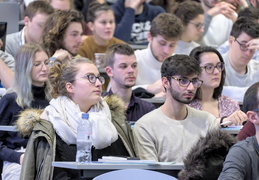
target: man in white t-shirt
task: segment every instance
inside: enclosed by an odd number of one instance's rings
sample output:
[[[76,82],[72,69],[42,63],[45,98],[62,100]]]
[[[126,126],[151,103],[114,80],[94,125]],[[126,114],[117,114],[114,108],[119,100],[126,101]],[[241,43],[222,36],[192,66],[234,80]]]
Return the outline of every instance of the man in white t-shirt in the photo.
[[[149,92],[157,95],[158,96],[164,96],[164,91],[161,80],[160,69],[162,64],[165,59],[173,54],[175,50],[178,39],[179,40],[183,30],[182,21],[174,15],[169,13],[161,13],[152,21],[151,26],[150,32],[148,34],[148,42],[149,40],[148,48],[141,50],[136,50],[135,53],[138,63],[138,74],[136,84],[134,88],[141,87],[145,89]]]
[[[182,162],[192,147],[198,140],[200,136],[206,136],[207,131],[218,127],[219,126],[217,122],[216,117],[207,112],[194,109],[186,105],[192,101],[198,89],[202,84],[202,81],[198,78],[201,71],[198,61],[186,55],[175,55],[167,58],[163,63],[161,68],[162,84],[166,94],[165,103],[159,108],[145,115],[136,122],[133,131],[136,150],[138,156],[142,159],[159,161],[160,162]]]

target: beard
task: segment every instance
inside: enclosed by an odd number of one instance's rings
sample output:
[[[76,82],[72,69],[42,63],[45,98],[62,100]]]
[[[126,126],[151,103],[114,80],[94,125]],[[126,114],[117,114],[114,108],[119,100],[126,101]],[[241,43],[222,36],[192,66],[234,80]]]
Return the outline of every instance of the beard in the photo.
[[[122,84],[122,85],[125,89],[132,88],[134,85],[135,87],[136,82],[132,83],[127,82],[127,83]]]
[[[136,80],[132,81],[127,81],[129,80],[125,79],[123,84],[124,86],[124,88],[133,88],[131,87],[135,86],[136,82]]]
[[[173,91],[172,85],[169,90],[171,95],[173,99],[180,103],[187,104],[189,104],[193,101],[194,97],[194,96],[191,98],[181,99],[181,94],[178,92],[174,90]]]
[[[131,88],[136,84],[132,85],[126,84],[124,86],[126,89]]]

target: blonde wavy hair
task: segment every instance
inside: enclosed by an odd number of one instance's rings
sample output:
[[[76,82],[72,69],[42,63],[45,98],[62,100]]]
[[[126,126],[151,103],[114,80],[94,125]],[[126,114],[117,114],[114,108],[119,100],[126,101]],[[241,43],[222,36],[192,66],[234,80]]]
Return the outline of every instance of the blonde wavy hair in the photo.
[[[42,51],[47,53],[48,54],[44,48],[38,44],[34,43],[27,43],[21,47],[17,53],[15,61],[16,61],[15,66],[14,80],[12,85],[10,89],[7,91],[10,93],[15,92],[17,96],[16,101],[19,106],[23,108],[27,107],[29,108],[31,107],[31,103],[34,99],[32,92],[32,80],[31,73],[36,53]],[[45,81],[45,95],[46,99],[51,100],[52,97],[50,96],[51,88],[49,81]]]
[[[76,58],[71,59],[73,60],[68,60],[68,59],[64,61],[56,60],[54,61],[54,65],[51,67],[49,75],[49,80],[52,86],[52,90],[51,94],[53,98],[56,98],[60,96],[66,96],[70,98],[70,96],[66,89],[66,83],[69,82],[73,82],[79,70],[78,67],[79,64],[86,63],[93,64],[93,62],[86,58],[82,57],[78,57]]]

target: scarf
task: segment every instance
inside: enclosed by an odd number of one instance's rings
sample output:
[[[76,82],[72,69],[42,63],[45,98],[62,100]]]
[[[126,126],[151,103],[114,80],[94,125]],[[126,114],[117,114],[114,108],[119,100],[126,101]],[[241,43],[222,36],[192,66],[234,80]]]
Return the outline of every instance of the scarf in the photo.
[[[82,113],[78,105],[73,102],[72,100],[65,96],[61,96],[51,100],[49,104],[41,115],[41,118],[47,120],[51,122],[56,132],[61,138],[65,142],[68,144],[76,144],[77,136],[77,127],[81,118]],[[105,148],[109,146],[118,139],[118,134],[116,129],[111,120],[111,115],[110,110],[106,102],[101,97],[101,101],[95,105],[87,112],[89,115],[89,120],[92,126],[92,134],[93,146],[97,149],[101,149]]]

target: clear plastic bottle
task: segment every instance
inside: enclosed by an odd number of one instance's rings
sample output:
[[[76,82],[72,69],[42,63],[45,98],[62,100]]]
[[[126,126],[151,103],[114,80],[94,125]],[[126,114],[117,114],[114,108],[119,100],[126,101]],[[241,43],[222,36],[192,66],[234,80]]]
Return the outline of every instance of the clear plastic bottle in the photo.
[[[82,117],[78,125],[77,132],[77,149],[76,158],[76,162],[81,163],[90,163],[91,161],[91,156],[92,138],[92,128],[91,124],[89,120],[89,114],[85,113],[82,113]]]

